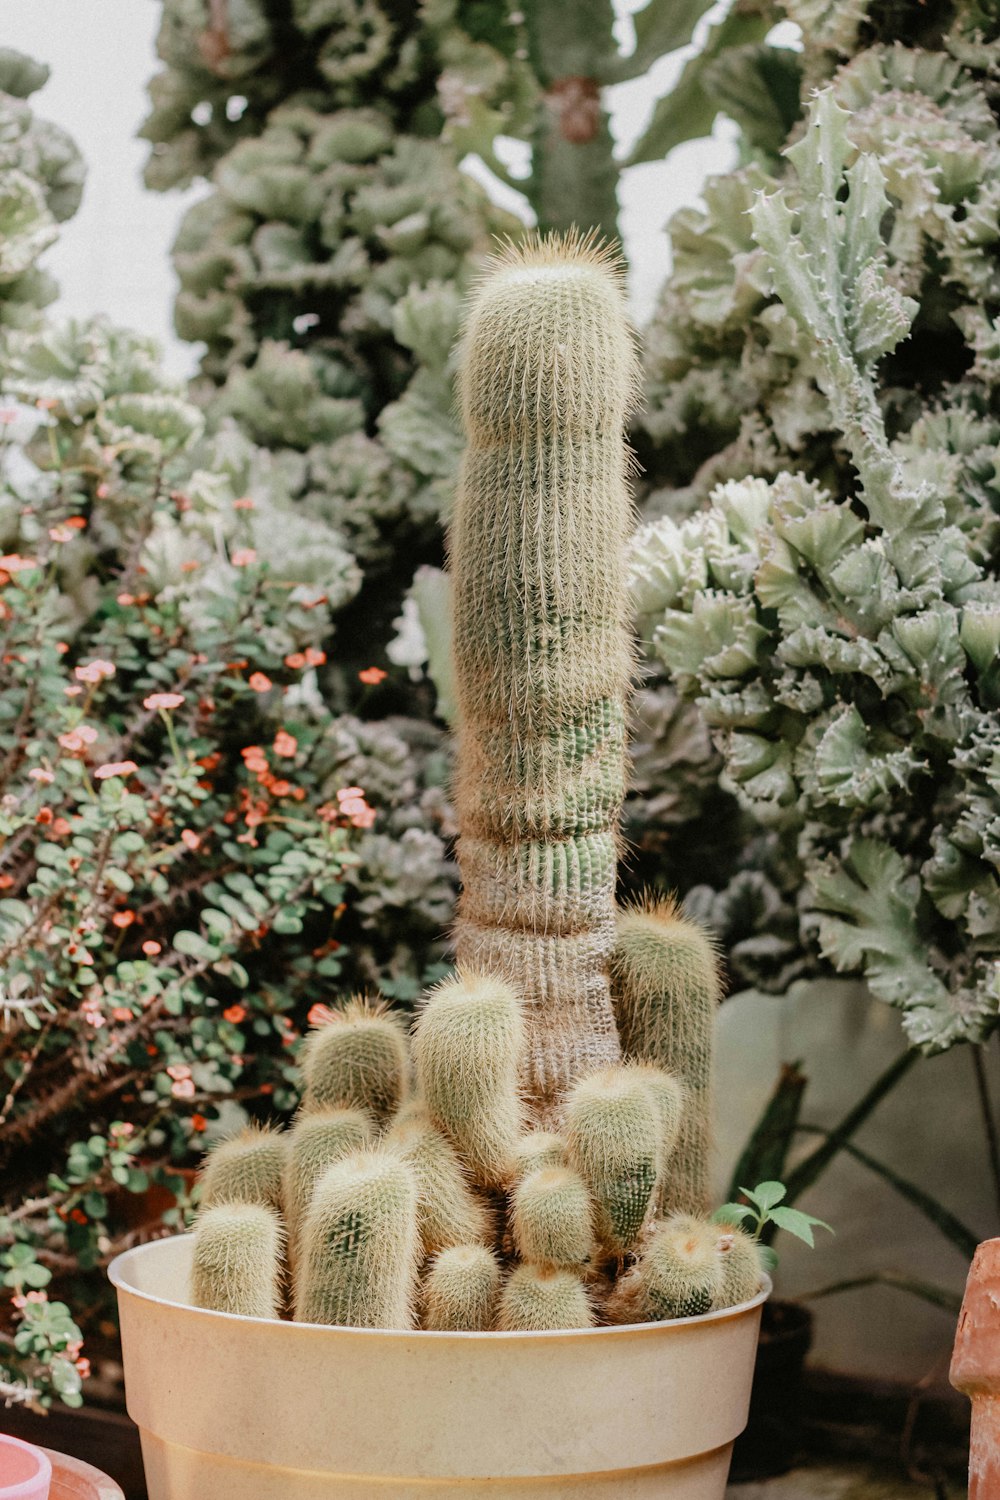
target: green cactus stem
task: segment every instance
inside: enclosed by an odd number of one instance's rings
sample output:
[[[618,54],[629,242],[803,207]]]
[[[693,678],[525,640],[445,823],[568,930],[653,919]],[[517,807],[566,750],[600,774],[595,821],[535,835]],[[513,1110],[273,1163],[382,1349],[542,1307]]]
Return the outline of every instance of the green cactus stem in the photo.
[[[417,1187],[413,1170],[394,1154],[375,1147],[354,1153],[327,1169],[317,1185],[301,1233],[294,1288],[294,1314],[296,1321],[355,1327],[409,1329],[413,1324],[419,1245],[417,1222]]]
[[[299,1115],[288,1137],[288,1150],[283,1183],[283,1203],[291,1256],[296,1256],[298,1233],[309,1208],[316,1185],[326,1170],[338,1160],[370,1144],[375,1136],[372,1116],[363,1110],[351,1108],[318,1108]]]
[[[679,1079],[684,1088],[684,1105],[678,1137],[661,1195],[660,1212],[705,1214],[709,1208],[714,1034],[721,987],[719,959],[711,938],[701,927],[683,917],[672,899],[627,909],[619,916],[617,939],[612,957],[612,983],[621,1042],[625,1055],[660,1067]]]
[[[450,1247],[490,1243],[493,1231],[492,1217],[486,1205],[471,1188],[460,1158],[452,1144],[434,1124],[427,1113],[411,1112],[404,1120],[394,1123],[383,1143],[410,1165],[416,1177],[418,1192],[417,1217],[424,1254],[431,1255]]]
[[[367,1109],[383,1124],[396,1112],[408,1092],[408,1060],[405,1030],[401,1021],[382,1004],[355,996],[331,1020],[312,1030],[307,1036],[301,1061],[306,1086],[303,1105],[308,1109],[320,1106]]]
[[[662,1119],[654,1094],[640,1072],[627,1066],[603,1069],[578,1081],[567,1098],[565,1130],[570,1158],[588,1185],[597,1207],[596,1226],[599,1238],[611,1254],[622,1255],[633,1247],[653,1210],[662,1169]]]
[[[529,1173],[544,1167],[566,1166],[566,1144],[564,1138],[555,1132],[539,1130],[531,1130],[521,1137],[515,1149],[513,1178],[518,1181]]]
[[[431,992],[418,1020],[412,1044],[419,1088],[431,1118],[458,1149],[475,1182],[488,1187],[503,1186],[512,1173],[512,1163],[524,1122],[519,1090],[519,1066],[523,1050],[524,1035],[520,1000],[504,979],[460,970],[457,976],[445,981]]]
[[[512,1225],[515,1244],[522,1259],[538,1266],[580,1268],[588,1263],[594,1250],[593,1207],[585,1181],[578,1171],[564,1166],[540,1167],[521,1179],[512,1196]]]
[[[493,1252],[479,1243],[450,1247],[440,1252],[430,1266],[424,1286],[424,1327],[436,1331],[487,1331],[495,1326],[501,1278],[500,1268]]]
[[[470,301],[460,352],[459,391],[467,441],[450,533],[458,726],[459,859],[464,887],[454,936],[460,966],[504,976],[525,1000],[528,1042],[522,1074],[527,1102],[541,1124],[556,1119],[561,1097],[579,1076],[620,1059],[609,989],[620,808],[625,786],[625,708],[633,661],[624,578],[624,543],[633,525],[624,426],[637,392],[636,359],[619,264],[590,240],[548,238],[506,248],[494,260]]]
[[[736,1306],[752,1299],[760,1291],[761,1279],[761,1264],[758,1243],[753,1237],[736,1227],[721,1226],[718,1244],[722,1272],[720,1289],[714,1306],[721,1308]]]
[[[288,1136],[277,1130],[249,1125],[235,1135],[223,1140],[211,1150],[203,1166],[200,1179],[202,1208],[207,1209],[223,1203],[243,1203],[267,1206],[279,1211],[282,1206],[282,1183],[288,1147]]]
[[[195,1227],[191,1277],[191,1295],[194,1305],[215,1311],[257,1318],[276,1319],[280,1315],[282,1254],[284,1235],[278,1214],[264,1205],[242,1202],[228,1202],[208,1209],[199,1216]]]
[[[720,1226],[688,1215],[679,1215],[655,1227],[643,1249],[640,1259],[626,1281],[633,1284],[622,1290],[627,1297],[631,1291],[636,1320],[655,1321],[701,1315],[718,1305],[723,1283],[723,1270],[719,1247]]]
[[[581,1278],[572,1271],[524,1264],[515,1268],[504,1287],[500,1301],[497,1327],[509,1332],[548,1331],[591,1327],[594,1322],[594,1313]]]

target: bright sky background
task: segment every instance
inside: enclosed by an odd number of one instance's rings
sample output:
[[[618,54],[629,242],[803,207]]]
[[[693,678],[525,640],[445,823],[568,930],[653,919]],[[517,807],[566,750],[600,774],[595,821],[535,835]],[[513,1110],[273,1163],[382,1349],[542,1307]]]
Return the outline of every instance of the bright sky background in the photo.
[[[197,351],[175,339],[170,325],[174,282],[168,251],[182,211],[200,190],[162,195],[145,191],[140,177],[148,146],[134,137],[147,109],[145,85],[156,68],[155,38],[161,7],[157,0],[1,0],[0,44],[13,46],[50,65],[50,81],[31,101],[37,112],[70,130],[89,168],[83,205],[44,260],[63,288],[58,310],[72,317],[100,312],[156,336],[165,347],[168,370],[180,377],[192,370]],[[666,161],[631,169],[621,181],[622,229],[630,262],[634,311],[640,322],[648,315],[669,263],[663,225],[678,207],[697,200],[705,176],[727,169],[732,160],[732,130],[723,122],[714,139],[681,145]],[[637,137],[654,103],[686,60],[687,52],[662,60],[647,78],[615,87],[609,96],[614,134],[624,149]],[[615,0],[622,17],[638,7],[640,0]]]

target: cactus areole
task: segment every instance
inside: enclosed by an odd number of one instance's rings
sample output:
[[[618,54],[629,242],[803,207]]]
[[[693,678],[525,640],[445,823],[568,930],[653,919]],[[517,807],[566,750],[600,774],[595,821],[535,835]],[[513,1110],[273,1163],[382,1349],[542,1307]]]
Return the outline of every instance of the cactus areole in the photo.
[[[549,237],[505,248],[496,256],[470,299],[460,351],[459,393],[466,440],[450,536],[458,722],[459,859],[463,884],[455,935],[458,968],[500,974],[522,995],[528,1032],[521,1079],[529,1108],[541,1122],[554,1118],[559,1102],[578,1076],[621,1060],[608,978],[615,933],[614,895],[626,761],[626,707],[633,660],[623,556],[632,521],[625,425],[637,397],[637,368],[619,263],[590,239]]]

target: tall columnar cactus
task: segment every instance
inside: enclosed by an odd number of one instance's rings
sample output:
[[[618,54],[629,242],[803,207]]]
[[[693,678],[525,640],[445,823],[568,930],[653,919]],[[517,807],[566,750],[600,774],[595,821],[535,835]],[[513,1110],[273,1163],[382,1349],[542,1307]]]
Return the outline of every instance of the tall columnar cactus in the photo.
[[[619,1060],[609,989],[619,817],[625,781],[625,706],[632,665],[622,550],[632,522],[624,425],[637,395],[636,357],[617,263],[588,241],[547,239],[503,250],[477,289],[468,311],[460,353],[459,390],[467,440],[450,537],[459,728],[458,799],[463,890],[454,937],[460,966],[505,976],[525,1000],[528,1038],[523,1078],[529,1102],[540,1118],[554,1117],[563,1094],[581,1074]]]
[[[462,1245],[487,1244],[492,1236],[491,1216],[486,1205],[471,1188],[460,1157],[448,1138],[434,1125],[429,1115],[415,1110],[392,1128],[385,1138],[385,1145],[412,1167],[418,1187],[418,1224],[424,1252],[430,1256],[443,1249]]]
[[[413,1170],[395,1155],[376,1147],[355,1153],[329,1168],[318,1184],[302,1230],[294,1291],[296,1321],[370,1328],[403,1329],[412,1326],[419,1247],[417,1223],[417,1187]]]
[[[282,1185],[287,1153],[287,1137],[278,1131],[252,1126],[248,1126],[232,1137],[219,1143],[209,1156],[201,1181],[201,1203],[205,1209],[224,1203],[263,1204],[280,1210],[282,1202]]]
[[[713,1049],[716,1013],[722,992],[717,952],[704,929],[684,918],[671,900],[625,910],[620,916],[612,958],[612,982],[621,1043],[625,1054],[659,1066],[684,1083],[684,1102],[669,1174],[664,1175],[660,1202],[661,1212],[706,1213],[708,1206],[712,1108]]]
[[[408,1092],[408,1060],[405,1032],[399,1018],[389,1012],[385,1006],[355,997],[336,1014],[335,1019],[317,1027],[307,1038],[302,1064],[306,1087],[304,1101],[306,1109],[319,1106],[369,1109],[382,1124],[396,1111]]]
[[[485,1186],[501,1186],[508,1180],[522,1124],[518,1077],[524,1041],[520,1001],[514,990],[503,979],[462,972],[433,991],[419,1019],[414,1040],[414,1056],[419,1087],[432,1119],[459,1148],[475,1180]]]
[[[259,1204],[235,1202],[221,1204],[206,1211],[199,1217],[195,1232],[191,1277],[191,1295],[195,1305],[206,1309],[251,1317],[272,1319],[278,1317],[281,1300],[281,1258],[284,1238],[280,1220],[273,1210]]]
[[[500,1268],[494,1253],[483,1245],[474,1244],[451,1247],[440,1252],[431,1264],[424,1286],[425,1327],[434,1331],[485,1331],[492,1328],[496,1318],[501,1279]]]

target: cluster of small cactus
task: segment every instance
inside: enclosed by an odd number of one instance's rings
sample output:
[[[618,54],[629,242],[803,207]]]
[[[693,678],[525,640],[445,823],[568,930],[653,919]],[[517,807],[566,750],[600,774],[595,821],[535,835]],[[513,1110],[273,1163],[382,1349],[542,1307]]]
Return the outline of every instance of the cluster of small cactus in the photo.
[[[463,411],[468,438],[452,533],[459,744],[460,860],[465,884],[456,932],[457,972],[426,995],[410,1031],[383,1004],[354,999],[307,1037],[302,1056],[304,1098],[289,1132],[252,1129],[217,1148],[204,1173],[202,1216],[196,1232],[194,1295],[201,1305],[234,1311],[275,1306],[276,1285],[296,1320],[379,1328],[539,1331],[694,1315],[752,1298],[761,1278],[754,1240],[707,1217],[713,1024],[721,986],[716,951],[706,935],[664,901],[616,913],[614,889],[632,651],[627,628],[623,546],[630,516],[624,424],[634,391],[634,351],[615,263],[590,242],[542,240],[501,252],[472,300],[460,357]],[[228,1258],[217,1247],[224,1223],[238,1245]]]

